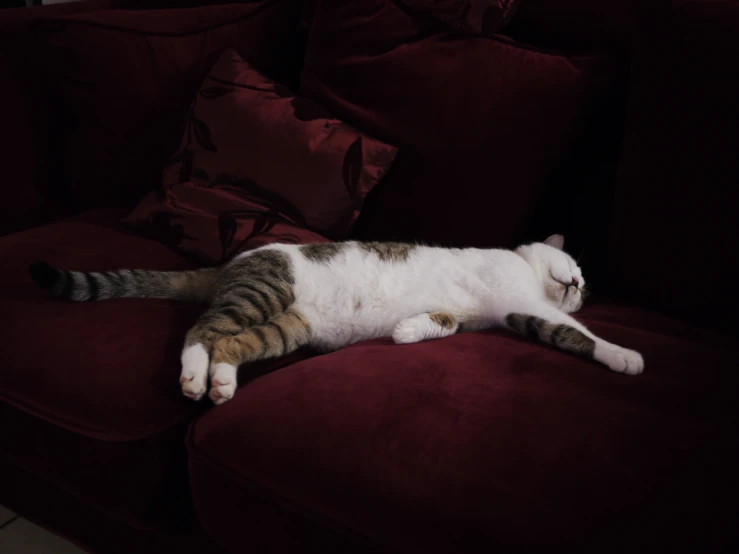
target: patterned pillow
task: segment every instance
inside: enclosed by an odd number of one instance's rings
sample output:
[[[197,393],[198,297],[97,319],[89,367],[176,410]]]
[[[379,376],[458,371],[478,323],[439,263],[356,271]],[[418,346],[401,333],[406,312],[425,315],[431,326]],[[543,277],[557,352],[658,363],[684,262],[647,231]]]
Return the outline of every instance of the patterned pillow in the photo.
[[[316,104],[262,75],[233,50],[227,50],[206,77],[189,112],[180,148],[165,168],[161,185],[144,198],[122,223],[149,233],[199,260],[212,263],[221,262],[237,252],[270,242],[300,242],[341,238],[346,234],[359,214],[366,196],[385,174],[394,160],[398,149],[370,137],[334,118]]]

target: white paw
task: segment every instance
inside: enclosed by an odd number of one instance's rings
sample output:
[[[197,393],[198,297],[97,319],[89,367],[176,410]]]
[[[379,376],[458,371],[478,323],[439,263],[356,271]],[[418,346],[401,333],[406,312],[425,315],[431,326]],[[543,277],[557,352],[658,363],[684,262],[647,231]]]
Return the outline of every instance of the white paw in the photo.
[[[237,368],[231,364],[221,363],[211,366],[211,388],[209,394],[210,398],[217,406],[233,398],[237,387]]]
[[[423,329],[421,329],[417,322],[412,319],[405,319],[397,324],[392,334],[392,338],[396,344],[406,344],[418,342],[423,340]]]
[[[613,371],[630,375],[636,375],[641,373],[644,369],[644,361],[642,355],[635,351],[620,347],[616,345],[606,343],[597,345],[595,350],[594,357],[599,361],[605,364]]]
[[[185,347],[181,355],[182,368],[180,382],[183,394],[187,397],[197,401],[203,397],[207,389],[207,384],[209,357],[207,352],[201,344],[194,345]]]

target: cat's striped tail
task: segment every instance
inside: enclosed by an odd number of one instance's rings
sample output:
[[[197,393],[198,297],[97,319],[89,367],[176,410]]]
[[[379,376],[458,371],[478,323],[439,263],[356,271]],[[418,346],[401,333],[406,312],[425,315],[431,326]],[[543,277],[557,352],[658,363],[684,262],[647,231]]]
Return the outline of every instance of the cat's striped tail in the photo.
[[[81,302],[119,298],[147,298],[170,299],[188,301],[208,301],[219,272],[218,268],[209,268],[191,271],[157,271],[124,269],[120,270],[100,272],[79,272],[57,269],[44,262],[36,262],[29,267],[30,276],[40,288],[50,291],[55,296],[63,299]]]

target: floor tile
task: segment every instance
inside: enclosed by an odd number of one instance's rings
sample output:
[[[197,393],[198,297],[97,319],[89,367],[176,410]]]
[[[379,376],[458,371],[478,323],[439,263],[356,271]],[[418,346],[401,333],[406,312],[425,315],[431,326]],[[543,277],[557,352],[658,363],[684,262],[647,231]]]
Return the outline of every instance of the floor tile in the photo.
[[[14,512],[13,512],[6,508],[2,506],[0,506],[0,526],[1,526],[10,520],[15,516]]]
[[[85,554],[80,549],[68,542],[54,535],[24,519],[19,518],[0,530],[0,552],[6,554]]]

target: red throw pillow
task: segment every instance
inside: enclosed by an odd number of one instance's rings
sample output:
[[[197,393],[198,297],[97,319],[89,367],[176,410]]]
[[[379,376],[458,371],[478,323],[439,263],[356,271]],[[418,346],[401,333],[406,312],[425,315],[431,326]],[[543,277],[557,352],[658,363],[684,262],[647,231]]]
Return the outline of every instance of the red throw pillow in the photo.
[[[428,14],[435,18],[448,24],[453,28],[466,33],[486,35],[497,32],[505,26],[513,15],[519,0],[401,0],[418,13]]]
[[[301,0],[265,1],[257,3],[234,4],[184,9],[145,10],[106,10],[63,17],[44,18],[37,24],[36,33],[43,46],[43,61],[54,82],[53,94],[59,105],[52,107],[65,118],[64,132],[57,147],[63,167],[57,171],[57,186],[66,186],[74,207],[111,205],[131,207],[159,182],[162,168],[178,145],[186,112],[208,69],[228,46],[236,49],[251,63],[272,77],[284,82],[297,83],[304,39],[300,31]]]
[[[161,187],[149,194],[123,223],[154,234],[181,250],[211,263],[220,262],[237,252],[276,240],[295,243],[321,239],[318,234],[333,238],[343,237],[358,216],[365,197],[385,174],[395,158],[397,149],[370,137],[337,120],[313,102],[297,95],[257,71],[233,50],[224,53],[205,79],[192,106],[179,150],[165,170]]]
[[[547,189],[548,180],[572,152],[577,140],[582,140],[593,115],[610,96],[615,79],[622,78],[610,57],[587,55],[567,55],[534,49],[500,36],[468,37],[427,16],[418,15],[385,0],[319,0],[315,7],[301,82],[301,91],[345,121],[399,147],[401,151],[388,177],[368,198],[357,228],[359,238],[424,241],[457,246],[511,246],[522,240]]]

